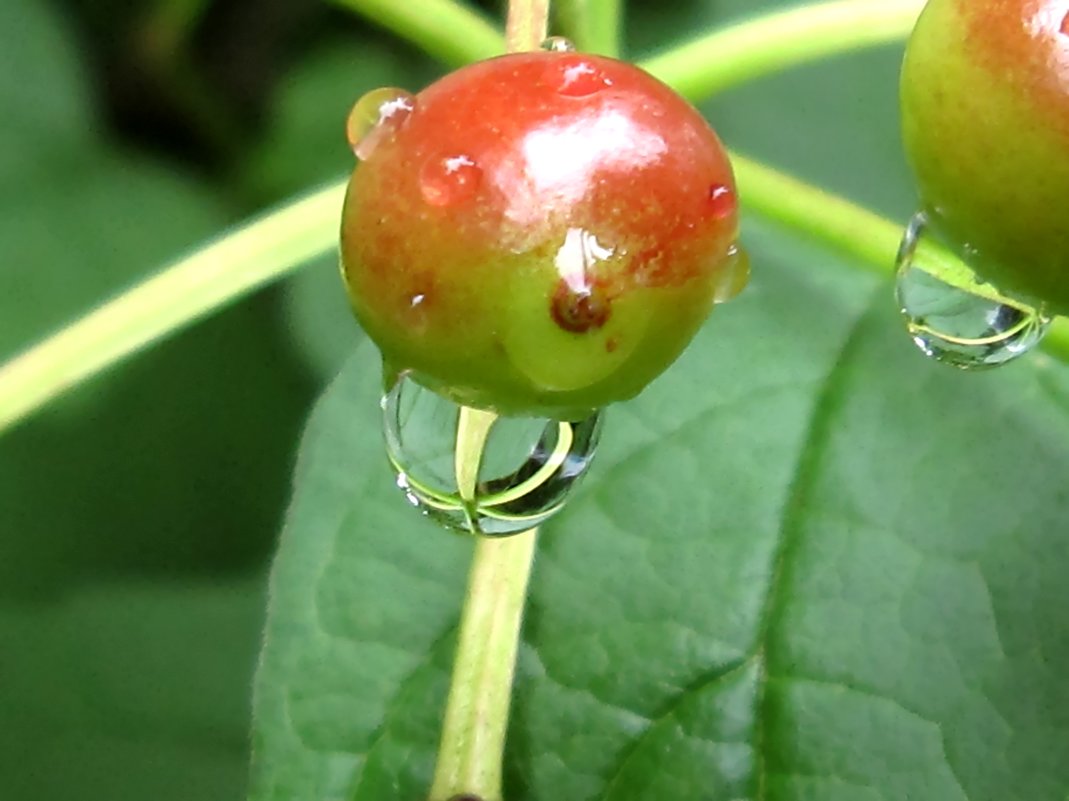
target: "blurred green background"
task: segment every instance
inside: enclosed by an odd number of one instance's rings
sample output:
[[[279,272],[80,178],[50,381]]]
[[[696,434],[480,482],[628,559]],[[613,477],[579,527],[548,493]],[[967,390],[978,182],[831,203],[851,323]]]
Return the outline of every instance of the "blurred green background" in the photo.
[[[240,799],[244,792],[248,747],[249,688],[262,626],[267,564],[284,509],[296,440],[309,405],[358,337],[329,258],[186,331],[67,396],[0,438],[0,800]],[[9,356],[183,251],[266,206],[337,176],[352,167],[342,131],[348,106],[365,91],[386,84],[418,89],[442,70],[415,51],[336,8],[304,0],[3,0],[0,17],[0,360]],[[894,97],[899,52],[887,48],[814,66],[731,92],[705,107],[726,142],[904,220],[913,201],[899,151]],[[652,52],[708,26],[789,2],[687,0],[671,4],[629,3],[628,40],[632,57]]]

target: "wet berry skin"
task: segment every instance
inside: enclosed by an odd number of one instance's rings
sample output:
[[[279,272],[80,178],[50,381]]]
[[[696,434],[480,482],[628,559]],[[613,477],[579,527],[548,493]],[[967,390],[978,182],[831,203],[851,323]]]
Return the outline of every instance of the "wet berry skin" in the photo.
[[[1002,289],[1045,304],[1055,313],[1069,313],[1069,116],[1069,3],[1064,0],[929,0],[910,40],[902,72],[901,95],[904,143],[926,209],[938,232],[963,251],[978,274]]]
[[[416,380],[460,403],[509,414],[572,418],[638,393],[681,353],[738,267],[736,190],[727,155],[705,120],[674,92],[631,64],[580,53],[536,52],[510,55],[471,65],[445,77],[418,94],[403,120],[395,119],[352,174],[344,207],[341,241],[343,273],[356,315],[383,353],[388,373],[409,371]]]

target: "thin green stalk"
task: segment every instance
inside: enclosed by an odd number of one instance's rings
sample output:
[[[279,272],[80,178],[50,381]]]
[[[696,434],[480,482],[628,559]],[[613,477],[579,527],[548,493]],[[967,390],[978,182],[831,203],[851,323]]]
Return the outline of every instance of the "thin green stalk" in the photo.
[[[246,225],[174,264],[112,301],[105,304],[0,367],[0,432],[69,388],[171,332],[285,274],[326,251],[336,242],[344,184],[332,185]]]
[[[457,651],[434,779],[428,801],[445,801],[459,795],[473,795],[484,801],[501,801],[502,763],[516,657],[528,582],[537,538],[537,529],[501,539],[480,538],[476,543],[459,633]]]
[[[500,801],[503,758],[515,662],[529,576],[538,532],[531,530],[512,537],[497,539],[477,538],[459,631],[452,680],[442,727],[439,750],[429,801],[446,801],[457,796],[474,796],[486,801]],[[459,413],[455,458],[455,473],[460,496],[467,504],[475,500],[479,467],[487,437],[497,417],[493,413],[462,407]]]
[[[618,57],[621,51],[620,41],[622,29],[623,5],[622,0],[558,0],[555,9],[555,15],[562,33],[566,36],[581,50],[614,57]]]
[[[429,801],[446,801],[459,797],[474,797],[484,801],[502,801],[502,769],[515,666],[527,590],[537,539],[537,528],[513,536],[499,539],[477,537],[458,635],[458,642]],[[471,522],[477,518],[476,500],[479,470],[486,442],[497,417],[494,413],[461,406],[458,418],[454,468],[458,491]],[[536,49],[546,37],[550,0],[509,0],[506,41],[510,52]]]
[[[762,16],[718,30],[644,61],[641,66],[692,100],[703,99],[730,87],[804,63],[848,51],[901,40],[910,32],[925,0],[840,0],[836,2],[808,5]]]
[[[335,4],[351,10],[371,20],[445,64],[456,67],[472,61],[482,60],[500,54],[504,46],[504,39],[499,30],[483,17],[471,9],[453,0],[329,0]]]

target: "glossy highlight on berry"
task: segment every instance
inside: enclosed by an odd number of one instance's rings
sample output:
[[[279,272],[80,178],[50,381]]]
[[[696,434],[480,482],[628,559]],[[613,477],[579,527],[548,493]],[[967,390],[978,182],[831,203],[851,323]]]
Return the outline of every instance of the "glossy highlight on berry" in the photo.
[[[578,421],[609,403],[633,397],[677,357],[715,305],[744,286],[746,271],[739,268],[737,192],[727,154],[707,122],[683,99],[634,65],[554,46],[545,50],[504,56],[464,67],[418,93],[398,125],[390,116],[371,156],[359,162],[349,182],[341,233],[343,273],[356,316],[383,353],[392,375],[402,373],[456,403],[505,414]]]
[[[562,95],[568,97],[585,97],[612,86],[612,79],[604,74],[591,60],[580,60],[572,63],[566,63],[560,69],[556,79],[558,83],[558,92]]]
[[[468,155],[459,154],[448,156],[434,156],[424,164],[420,176],[420,187],[424,199],[433,206],[446,206],[465,201],[475,195],[478,190],[482,177],[482,170]]]

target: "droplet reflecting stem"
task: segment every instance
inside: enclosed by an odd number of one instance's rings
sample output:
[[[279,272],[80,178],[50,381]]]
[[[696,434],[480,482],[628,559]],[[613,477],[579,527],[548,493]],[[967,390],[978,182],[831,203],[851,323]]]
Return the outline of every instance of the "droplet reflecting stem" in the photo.
[[[458,406],[403,375],[383,397],[384,430],[388,456],[396,474],[397,484],[412,505],[443,526],[460,532],[505,537],[533,528],[561,510],[592,462],[600,431],[600,412],[580,422],[499,417],[489,413]],[[481,458],[473,460],[470,455],[477,440],[482,442]]]
[[[924,214],[918,214],[910,222],[900,248],[897,265],[896,296],[913,342],[926,355],[941,362],[963,369],[980,369],[1000,366],[1036,348],[1049,327],[1050,319],[1042,310],[995,289],[961,266],[952,252],[934,236]]]

